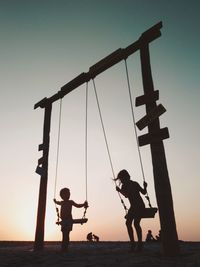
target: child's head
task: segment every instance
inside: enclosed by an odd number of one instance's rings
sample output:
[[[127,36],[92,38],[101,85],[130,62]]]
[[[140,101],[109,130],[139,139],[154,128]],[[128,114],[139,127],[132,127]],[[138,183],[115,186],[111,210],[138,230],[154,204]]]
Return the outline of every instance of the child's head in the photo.
[[[130,175],[127,170],[124,169],[120,171],[117,176],[116,180],[120,180],[120,181],[122,184],[125,183],[130,180]]]
[[[68,200],[70,197],[70,190],[68,188],[64,188],[60,190],[60,197],[64,200]]]

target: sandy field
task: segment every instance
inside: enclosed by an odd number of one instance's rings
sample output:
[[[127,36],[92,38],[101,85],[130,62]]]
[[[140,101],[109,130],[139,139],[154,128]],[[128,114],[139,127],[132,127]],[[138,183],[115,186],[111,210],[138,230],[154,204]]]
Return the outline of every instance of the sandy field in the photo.
[[[43,251],[35,252],[33,250],[33,242],[18,242],[0,241],[0,266],[5,267],[20,266],[18,267],[29,266],[56,266],[63,267],[61,266],[80,267],[107,267],[109,266],[116,267],[120,266],[127,267],[200,267],[200,242],[180,242],[181,254],[176,257],[162,257],[160,245],[159,243],[144,243],[144,248],[143,252],[137,253],[131,253],[129,250],[129,246],[128,242],[100,242],[96,243],[82,242],[71,242],[68,253],[64,253],[60,251],[60,242],[45,242],[45,246]]]

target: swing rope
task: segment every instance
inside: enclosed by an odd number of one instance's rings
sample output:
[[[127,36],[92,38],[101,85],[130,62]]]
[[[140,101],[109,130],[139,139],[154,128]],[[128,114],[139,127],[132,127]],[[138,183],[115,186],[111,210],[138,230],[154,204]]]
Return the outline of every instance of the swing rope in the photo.
[[[61,125],[62,109],[62,98],[60,99],[59,114],[59,118],[58,129],[57,142],[56,159],[55,177],[54,190],[54,200],[56,197],[57,182],[58,176],[58,170],[59,160],[60,144],[60,139]],[[59,214],[59,210],[55,202],[56,213],[57,215],[57,221],[58,223],[60,218]]]
[[[88,81],[86,84],[86,91],[85,106],[86,110],[85,115],[85,189],[86,201],[88,201],[88,155],[87,150],[88,144],[87,146],[88,140],[87,128],[88,124]],[[56,194],[58,175],[59,158],[60,146],[60,138],[61,128],[62,110],[62,98],[60,99],[59,116],[58,130],[57,141],[56,160],[55,176],[54,191],[54,199],[56,198]],[[59,210],[55,202],[56,213],[57,215],[57,223],[59,223],[60,219]],[[82,218],[83,219],[85,219],[87,208],[85,208]]]
[[[94,79],[92,79],[93,83],[93,86],[95,94],[98,110],[100,118],[102,128],[105,142],[106,146],[107,153],[109,158],[110,165],[113,177],[113,181],[115,182],[115,186],[117,186],[117,184],[115,178],[115,174],[113,164],[111,157],[111,154],[109,149],[107,137],[104,124],[102,115],[100,105],[98,96],[96,87]],[[117,190],[118,194],[118,195],[123,206],[126,214],[127,214],[127,210],[128,210],[119,192]]]
[[[86,84],[85,101],[85,187],[86,191],[85,193],[86,197],[86,201],[88,201],[88,81]],[[86,215],[87,209],[88,208],[85,208],[82,219],[84,219]]]
[[[136,137],[136,141],[137,147],[139,158],[141,169],[143,180],[145,182],[146,182],[145,178],[144,169],[142,161],[141,152],[139,147],[138,136],[136,126],[136,122],[134,113],[132,97],[130,85],[130,82],[128,68],[126,59],[124,60],[125,64],[126,75],[127,81],[128,90],[129,94],[129,97],[131,109],[133,123],[135,135]],[[147,191],[145,198],[147,199],[150,209],[152,207],[148,193]]]

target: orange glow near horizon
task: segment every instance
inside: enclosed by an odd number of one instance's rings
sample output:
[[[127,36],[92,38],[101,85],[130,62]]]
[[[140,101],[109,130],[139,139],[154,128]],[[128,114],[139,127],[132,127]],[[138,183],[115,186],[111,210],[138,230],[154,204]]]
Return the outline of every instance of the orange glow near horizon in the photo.
[[[92,232],[100,237],[100,241],[128,241],[128,235],[126,230],[125,221],[123,217],[123,212],[119,210],[118,215],[114,214],[113,218],[109,218],[109,220],[105,220],[105,216],[101,214],[98,215],[92,214],[88,211],[88,222],[83,225],[74,225],[73,230],[70,234],[70,239],[73,241],[82,241],[86,240],[86,236],[88,232]],[[3,219],[1,225],[4,230],[1,234],[1,240],[26,241],[32,241],[34,240],[36,221],[36,214],[29,209],[27,204],[26,216],[15,216],[15,220],[7,222],[6,223]],[[188,219],[181,222],[180,216],[176,216],[177,222],[177,227],[179,239],[185,241],[200,241],[200,233],[195,230],[198,229],[198,219],[196,222],[192,222]],[[60,241],[62,237],[60,227],[55,224],[56,219],[56,215],[54,210],[48,210],[47,208],[47,213],[45,227],[45,241]],[[151,229],[154,236],[157,235],[160,228],[159,225],[158,213],[154,219],[142,219],[141,224],[143,231],[143,240],[145,240],[145,237],[148,230]],[[190,231],[185,230],[190,228]],[[135,237],[137,241],[137,237],[135,236]]]
[[[0,152],[0,201],[1,205],[0,240],[34,240],[35,234],[40,176],[34,172],[43,152],[38,150],[38,145],[43,143],[43,130],[44,108],[34,109],[34,105],[44,97],[48,99],[80,74],[85,73],[98,62],[120,48],[133,47],[132,44],[140,38],[141,34],[162,20],[161,36],[149,43],[154,90],[159,90],[159,98],[156,103],[164,106],[167,111],[159,117],[161,128],[168,127],[170,138],[163,140],[172,193],[177,227],[179,239],[186,241],[200,241],[199,174],[200,143],[199,139],[200,127],[199,119],[200,107],[199,42],[199,1],[163,1],[135,1],[131,0],[121,1],[87,1],[21,1],[0,1],[1,54],[0,69],[1,76],[0,103],[1,125]],[[103,133],[92,81],[88,81],[87,158],[85,153],[86,137],[86,84],[82,85],[63,97],[58,172],[57,183],[55,180],[57,141],[59,125],[59,101],[55,101],[52,105],[47,195],[45,229],[45,240],[61,240],[61,229],[55,224],[56,214],[53,199],[55,190],[58,201],[60,188],[70,187],[72,201],[83,203],[86,199],[86,188],[89,207],[87,213],[88,223],[83,225],[75,225],[71,235],[71,240],[85,240],[87,233],[92,231],[103,240],[128,240],[124,217],[124,211],[112,180],[120,170],[125,169],[129,171],[132,180],[137,181],[142,187],[143,179],[132,115],[132,110],[128,86],[130,82],[135,120],[137,122],[146,115],[145,104],[136,108],[135,99],[144,94],[141,67],[140,50],[126,59],[129,75],[129,82],[127,81],[126,68],[123,60],[95,77],[95,82],[115,174],[112,173]],[[148,192],[153,207],[157,205],[150,145],[140,147],[145,176],[148,186]],[[143,239],[150,228],[155,236],[160,229],[159,217],[157,213],[155,219],[142,219]],[[84,210],[73,208],[73,218],[81,218]],[[142,130],[137,129],[138,137],[148,133],[147,126]],[[87,189],[85,173],[86,157],[88,166]]]

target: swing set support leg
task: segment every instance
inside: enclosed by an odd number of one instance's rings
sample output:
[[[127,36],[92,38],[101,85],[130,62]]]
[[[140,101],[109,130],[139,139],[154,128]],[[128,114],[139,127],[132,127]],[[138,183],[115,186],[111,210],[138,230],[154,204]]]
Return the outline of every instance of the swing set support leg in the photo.
[[[41,171],[40,175],[41,175],[40,181],[39,196],[38,202],[37,219],[35,235],[34,249],[35,251],[42,250],[44,246],[44,236],[46,205],[47,188],[48,174],[48,160],[49,150],[50,132],[51,116],[52,104],[48,104],[46,105],[45,106],[44,117],[43,136],[43,140],[42,149],[39,148],[39,150],[43,150],[42,165]]]
[[[169,256],[174,256],[179,254],[179,248],[178,237],[176,227],[175,216],[174,212],[172,195],[170,182],[168,172],[164,146],[163,141],[161,136],[158,140],[149,140],[151,150],[154,178],[155,189],[160,218],[161,230],[161,239],[163,250],[164,255]],[[154,87],[152,77],[150,61],[149,48],[148,44],[145,44],[141,47],[140,52],[142,74],[144,94],[148,96],[154,92]],[[160,131],[160,122],[158,117],[153,122],[148,125],[149,135],[153,134]],[[147,116],[152,109],[156,108],[157,105],[155,101],[149,102],[151,103],[146,103],[146,108]]]

